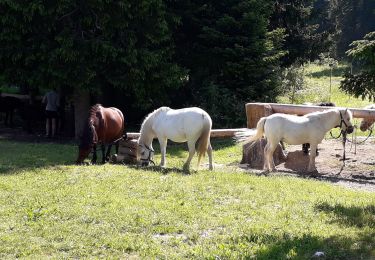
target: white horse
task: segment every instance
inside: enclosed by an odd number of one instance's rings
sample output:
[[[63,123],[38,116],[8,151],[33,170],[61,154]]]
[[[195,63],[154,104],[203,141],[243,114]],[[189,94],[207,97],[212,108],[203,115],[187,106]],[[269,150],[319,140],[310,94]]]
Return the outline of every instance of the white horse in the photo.
[[[363,119],[360,125],[360,129],[361,131],[365,131],[367,130],[372,126],[375,121],[374,119]],[[375,104],[371,104],[369,105],[364,107],[364,109],[375,109]]]
[[[335,109],[331,109],[321,112],[315,112],[300,116],[284,114],[273,114],[267,117],[262,117],[257,124],[257,130],[256,134],[248,139],[249,142],[253,142],[258,140],[265,136],[267,140],[267,143],[264,149],[264,169],[267,171],[274,171],[276,170],[273,159],[273,154],[280,140],[292,145],[297,145],[305,143],[309,143],[311,148],[308,168],[308,172],[316,170],[315,161],[317,146],[321,142],[328,131],[335,127],[339,127],[348,133],[353,133],[353,127],[351,122],[352,118],[352,113],[347,109],[337,108]]]
[[[210,142],[210,134],[212,125],[212,121],[208,113],[201,109],[196,107],[187,108],[174,110],[168,107],[162,107],[150,113],[142,123],[140,136],[138,140],[139,149],[137,158],[141,160],[142,165],[148,165],[152,159],[154,151],[152,147],[152,142],[154,138],[157,138],[160,144],[161,156],[162,154],[160,166],[165,168],[166,164],[165,156],[166,152],[167,140],[169,139],[175,142],[188,142],[189,155],[187,160],[184,165],[184,170],[188,170],[195,151],[195,144],[199,138],[198,153],[198,167],[202,156],[204,156],[207,150],[209,161],[209,169],[213,170],[212,157],[212,148]]]

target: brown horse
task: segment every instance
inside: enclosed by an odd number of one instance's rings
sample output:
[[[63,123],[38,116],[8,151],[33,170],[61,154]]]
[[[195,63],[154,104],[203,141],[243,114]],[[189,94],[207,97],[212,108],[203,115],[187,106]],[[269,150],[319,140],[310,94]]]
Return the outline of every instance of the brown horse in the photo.
[[[116,153],[118,153],[118,149],[119,143],[123,136],[124,126],[124,117],[122,113],[119,109],[112,107],[106,108],[99,104],[95,104],[97,105],[92,106],[90,110],[87,124],[83,130],[83,133],[80,139],[79,149],[79,153],[76,163],[80,165],[89,154],[92,149],[93,151],[92,163],[96,163],[97,158],[96,151],[96,146],[101,143],[102,157],[102,164],[109,160],[111,147],[115,142],[116,148]],[[108,149],[105,155],[105,145],[108,145]]]

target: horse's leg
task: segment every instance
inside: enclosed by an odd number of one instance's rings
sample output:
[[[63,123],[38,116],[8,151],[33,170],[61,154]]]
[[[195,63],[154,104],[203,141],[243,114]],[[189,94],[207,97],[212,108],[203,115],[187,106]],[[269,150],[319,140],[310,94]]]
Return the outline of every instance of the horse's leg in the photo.
[[[96,147],[97,149],[96,144],[94,144],[93,147],[93,153],[92,160],[92,164],[96,164],[97,158]]]
[[[106,159],[105,154],[105,145],[103,144],[101,145],[102,157],[102,164],[104,164],[106,162],[105,157]]]
[[[115,144],[115,148],[116,154],[118,154],[120,141],[117,141]]]
[[[160,145],[161,155],[161,159],[160,166],[162,167],[166,167],[166,150],[167,142],[167,138],[160,137],[160,139],[158,136],[158,140]]]
[[[188,141],[188,146],[189,154],[188,158],[183,167],[184,170],[187,171],[188,171],[190,167],[190,163],[195,153],[195,147],[196,139],[195,141],[189,140]]]
[[[105,160],[108,161],[109,161],[110,157],[110,155],[112,144],[109,144],[107,150],[105,157]]]
[[[209,170],[213,170],[213,162],[212,147],[210,142],[208,145],[207,154],[208,152],[209,162]]]
[[[277,145],[280,142],[269,142],[269,148],[267,149],[267,153],[269,168],[272,171],[277,171],[274,163],[273,156],[275,149],[276,151]]]
[[[269,164],[268,159],[267,155],[268,157],[268,152],[269,146],[268,141],[264,148],[264,159],[263,157],[264,163],[263,168],[265,171],[269,171]]]
[[[315,162],[316,153],[317,149],[317,144],[314,144],[310,143],[310,158],[308,168],[308,172],[311,172],[316,171]]]
[[[9,113],[11,112],[7,111],[5,113],[5,122],[4,120],[5,125],[8,125],[9,115]]]
[[[10,110],[9,123],[10,127],[13,127],[13,115],[14,111],[13,113],[14,110],[12,110],[14,109]]]

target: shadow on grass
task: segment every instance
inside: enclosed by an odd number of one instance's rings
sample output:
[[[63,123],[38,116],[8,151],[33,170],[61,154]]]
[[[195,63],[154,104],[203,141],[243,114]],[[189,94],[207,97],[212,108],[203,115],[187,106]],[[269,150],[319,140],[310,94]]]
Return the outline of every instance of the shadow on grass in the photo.
[[[63,165],[72,165],[77,154],[76,146],[70,144],[48,143],[33,143],[21,141],[0,140],[0,175],[12,174],[16,174],[23,170],[31,170],[44,167]]]
[[[335,205],[331,205],[327,203],[321,203],[315,206],[316,211],[328,213],[334,215],[335,217],[333,221],[338,223],[341,225],[349,227],[354,226],[360,228],[368,227],[375,228],[375,205],[371,205],[363,207],[357,206],[344,206],[339,204]]]
[[[314,78],[329,77],[330,75],[330,68],[326,68],[326,69],[320,71],[314,72],[312,72],[306,75]],[[338,67],[332,69],[332,76],[335,77],[343,77],[344,75],[348,70],[348,68],[346,67]]]
[[[138,170],[141,170],[153,172],[159,172],[165,175],[172,173],[178,173],[184,175],[188,175],[193,173],[197,171],[192,170],[186,171],[188,170],[184,170],[181,168],[173,167],[169,168],[165,168],[158,166],[145,166],[131,165],[127,165],[127,167]]]
[[[281,235],[281,237],[270,236],[264,243],[265,247],[256,253],[256,259],[373,259],[374,255],[372,249],[374,245],[374,232],[365,232],[355,239],[347,237],[338,236],[334,236],[327,238],[322,238],[309,235],[305,235],[295,238],[291,237],[287,234]],[[321,251],[324,255],[319,257],[313,256]]]

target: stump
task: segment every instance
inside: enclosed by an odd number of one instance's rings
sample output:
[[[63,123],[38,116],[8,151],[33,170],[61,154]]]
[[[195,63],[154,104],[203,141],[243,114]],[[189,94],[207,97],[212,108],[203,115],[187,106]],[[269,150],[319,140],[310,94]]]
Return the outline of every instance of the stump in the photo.
[[[119,149],[118,154],[113,155],[111,158],[111,162],[114,163],[137,164],[137,150],[138,148],[137,139],[128,139],[126,140],[121,140],[119,144]]]
[[[248,164],[250,168],[261,169],[263,169],[264,159],[264,148],[267,142],[263,137],[261,140],[255,142],[255,144],[251,143],[244,144],[243,147],[243,154],[241,162],[241,164]],[[278,165],[286,161],[286,157],[283,152],[282,148],[280,144],[279,143],[273,155],[273,157],[275,165]]]

